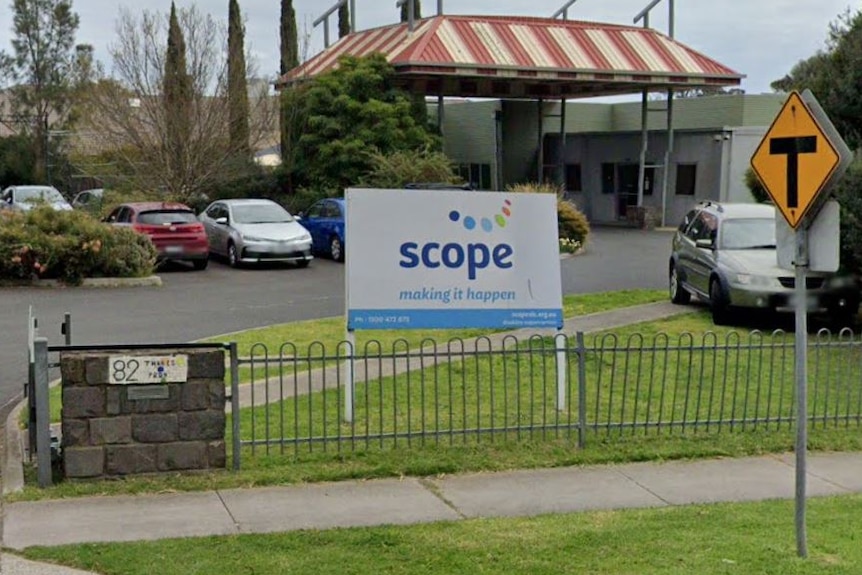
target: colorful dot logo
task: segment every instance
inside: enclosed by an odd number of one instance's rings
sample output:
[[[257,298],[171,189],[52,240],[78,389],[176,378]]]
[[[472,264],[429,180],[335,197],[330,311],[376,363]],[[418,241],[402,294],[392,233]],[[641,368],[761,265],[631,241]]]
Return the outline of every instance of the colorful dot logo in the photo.
[[[463,225],[468,231],[472,231],[480,227],[484,232],[489,233],[493,231],[495,222],[499,228],[505,228],[512,215],[511,208],[512,204],[510,200],[505,200],[501,213],[497,214],[492,218],[484,217],[478,220],[470,215],[463,218]],[[456,223],[462,220],[462,214],[458,211],[453,209],[448,216],[451,221]]]

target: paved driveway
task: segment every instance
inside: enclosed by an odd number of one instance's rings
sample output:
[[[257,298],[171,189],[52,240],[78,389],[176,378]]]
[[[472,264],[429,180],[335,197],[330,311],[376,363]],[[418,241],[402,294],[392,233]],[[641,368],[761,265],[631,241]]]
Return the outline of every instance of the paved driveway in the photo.
[[[72,313],[74,342],[81,344],[182,342],[259,326],[342,314],[344,310],[344,266],[327,260],[317,259],[306,270],[285,266],[234,270],[219,262],[212,262],[206,272],[195,272],[177,268],[159,272],[165,284],[160,288],[111,289],[0,289],[0,408],[19,393],[26,378],[26,322],[28,307],[32,305],[42,334],[53,344],[61,344],[60,327],[65,311]],[[594,233],[586,254],[561,262],[564,293],[585,293],[635,288],[663,288],[670,234],[600,227]]]

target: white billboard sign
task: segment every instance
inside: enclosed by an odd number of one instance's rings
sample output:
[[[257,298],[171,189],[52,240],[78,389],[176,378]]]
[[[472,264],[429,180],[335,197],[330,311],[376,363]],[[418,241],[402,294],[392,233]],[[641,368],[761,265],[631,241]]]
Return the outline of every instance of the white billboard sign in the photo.
[[[517,328],[562,328],[563,321],[556,202],[555,195],[486,192],[348,189],[347,194],[346,249],[348,330],[382,329]]]

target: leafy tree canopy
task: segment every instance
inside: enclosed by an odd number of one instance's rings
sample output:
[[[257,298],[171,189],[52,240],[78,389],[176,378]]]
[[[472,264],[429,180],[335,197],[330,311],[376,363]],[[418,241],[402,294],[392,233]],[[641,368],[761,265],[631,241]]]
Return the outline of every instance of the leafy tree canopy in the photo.
[[[296,168],[302,179],[309,185],[338,191],[358,183],[373,169],[372,152],[387,154],[397,151],[431,149],[440,149],[439,139],[430,133],[424,124],[417,122],[411,111],[411,97],[394,85],[394,70],[381,55],[361,59],[346,57],[341,60],[339,68],[316,77],[306,88],[303,100],[305,125],[297,144]]]

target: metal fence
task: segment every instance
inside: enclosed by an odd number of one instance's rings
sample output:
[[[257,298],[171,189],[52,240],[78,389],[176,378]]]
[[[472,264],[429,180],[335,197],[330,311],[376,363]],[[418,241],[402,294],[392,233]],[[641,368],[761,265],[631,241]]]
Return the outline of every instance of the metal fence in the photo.
[[[399,340],[386,345],[374,340],[354,347],[345,341],[332,350],[317,342],[303,349],[287,343],[276,349],[254,344],[248,357],[238,359],[239,393],[243,408],[237,422],[242,444],[258,454],[336,452],[434,445],[450,445],[518,440],[565,439],[582,446],[599,437],[679,435],[791,429],[794,423],[795,391],[793,335],[778,331],[772,333],[683,335],[673,338],[664,334],[604,335],[588,341],[584,335],[522,338],[507,336],[441,342]],[[813,427],[859,427],[862,420],[862,341],[847,329],[835,335],[823,330],[810,338],[809,377],[809,419]]]

